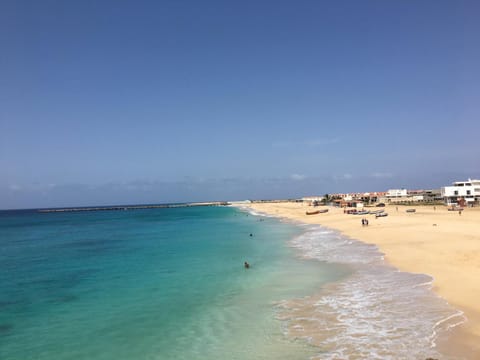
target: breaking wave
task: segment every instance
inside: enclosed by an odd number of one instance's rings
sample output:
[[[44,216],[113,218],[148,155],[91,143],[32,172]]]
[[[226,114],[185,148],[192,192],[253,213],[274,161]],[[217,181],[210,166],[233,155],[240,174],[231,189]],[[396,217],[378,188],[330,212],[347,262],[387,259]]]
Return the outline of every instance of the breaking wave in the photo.
[[[279,302],[277,317],[284,321],[285,333],[294,339],[303,339],[320,348],[317,359],[423,359],[429,357],[446,359],[436,348],[436,341],[438,337],[466,320],[462,312],[453,308],[443,299],[431,291],[432,279],[429,275],[402,272],[385,263],[383,255],[376,246],[353,240],[321,226],[308,226],[305,233],[293,239],[289,245],[298,249],[303,257],[331,263],[342,263],[352,268],[352,275],[340,281],[327,286],[319,293],[312,296]]]

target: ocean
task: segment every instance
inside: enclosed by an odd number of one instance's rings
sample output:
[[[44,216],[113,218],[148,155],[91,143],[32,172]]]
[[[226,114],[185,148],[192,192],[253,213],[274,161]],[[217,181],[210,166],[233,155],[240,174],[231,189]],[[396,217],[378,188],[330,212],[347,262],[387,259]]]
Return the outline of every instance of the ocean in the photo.
[[[403,273],[385,264],[382,256],[375,247],[344,237],[329,229],[286,222],[232,207],[189,207],[177,208],[67,213],[41,213],[34,211],[0,211],[0,360],[51,359],[259,359],[417,359],[442,356],[435,347],[437,338],[464,320],[463,315],[430,291],[432,279],[425,275]],[[245,269],[243,261],[248,261],[252,267]]]

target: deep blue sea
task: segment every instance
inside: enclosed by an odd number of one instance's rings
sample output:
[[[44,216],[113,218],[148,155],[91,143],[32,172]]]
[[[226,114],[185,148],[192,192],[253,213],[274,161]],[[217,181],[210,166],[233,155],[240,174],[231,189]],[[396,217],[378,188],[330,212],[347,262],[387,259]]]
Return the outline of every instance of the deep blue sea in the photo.
[[[41,213],[34,211],[0,211],[0,360],[101,359],[109,360],[204,359],[266,359],[419,359],[429,357],[444,358],[436,350],[436,340],[464,320],[461,314],[431,292],[432,279],[426,275],[401,272],[385,264],[377,248],[348,238],[324,227],[289,223],[232,207],[192,207],[139,210],[62,213]],[[250,269],[243,268],[244,260],[252,264]]]

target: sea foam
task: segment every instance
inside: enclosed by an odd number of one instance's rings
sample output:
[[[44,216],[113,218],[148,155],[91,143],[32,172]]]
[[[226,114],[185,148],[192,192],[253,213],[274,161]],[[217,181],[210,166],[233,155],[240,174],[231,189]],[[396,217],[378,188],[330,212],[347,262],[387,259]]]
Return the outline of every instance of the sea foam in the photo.
[[[291,240],[290,246],[298,249],[302,257],[332,263],[342,263],[352,268],[352,274],[342,280],[324,287],[320,292],[308,297],[283,301],[278,304],[278,318],[284,321],[286,334],[291,337],[304,339],[311,344],[319,347],[319,355],[313,359],[420,359],[430,357],[446,359],[436,348],[436,339],[466,320],[462,312],[453,308],[443,299],[431,291],[432,278],[427,275],[402,272],[385,263],[383,255],[376,246],[351,239],[321,226],[308,226],[303,234]]]

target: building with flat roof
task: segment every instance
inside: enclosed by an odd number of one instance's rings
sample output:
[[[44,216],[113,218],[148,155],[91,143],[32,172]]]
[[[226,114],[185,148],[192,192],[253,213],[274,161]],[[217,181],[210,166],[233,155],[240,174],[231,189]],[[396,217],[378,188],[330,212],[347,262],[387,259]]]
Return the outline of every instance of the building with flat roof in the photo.
[[[407,197],[407,190],[405,189],[389,189],[386,194],[386,197],[389,198],[398,198]]]
[[[441,194],[444,200],[447,205],[463,205],[472,206],[475,204],[480,204],[480,180],[469,179],[466,181],[459,181],[453,182],[452,186],[446,186],[441,188]]]

